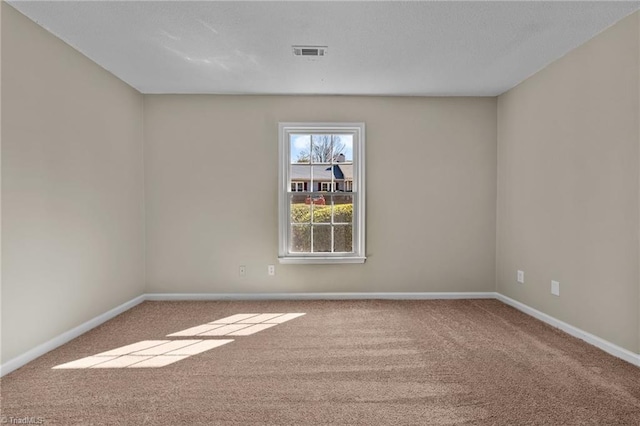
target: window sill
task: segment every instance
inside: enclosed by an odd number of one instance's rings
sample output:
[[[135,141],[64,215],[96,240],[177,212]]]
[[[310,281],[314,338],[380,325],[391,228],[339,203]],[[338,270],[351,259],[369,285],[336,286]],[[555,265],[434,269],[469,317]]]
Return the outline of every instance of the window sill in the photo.
[[[340,257],[300,256],[288,256],[286,257],[279,257],[279,263],[282,264],[360,264],[365,263],[366,257],[356,257],[350,256]]]

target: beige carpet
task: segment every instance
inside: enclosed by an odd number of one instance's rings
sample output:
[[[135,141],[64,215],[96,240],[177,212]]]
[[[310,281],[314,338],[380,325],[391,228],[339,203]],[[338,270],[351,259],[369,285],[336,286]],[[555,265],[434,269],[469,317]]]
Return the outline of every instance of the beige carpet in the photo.
[[[489,425],[640,425],[640,369],[613,357],[494,300],[467,301],[156,302],[146,302],[1,379],[1,416],[44,418],[44,424],[121,425],[238,424],[298,425],[313,424],[396,425],[433,425],[456,424]],[[307,314],[248,336],[228,337],[205,337],[201,339],[234,339],[234,341],[160,368],[84,369],[51,369],[57,365],[144,340],[194,338],[164,336],[237,313],[275,313],[302,312]]]

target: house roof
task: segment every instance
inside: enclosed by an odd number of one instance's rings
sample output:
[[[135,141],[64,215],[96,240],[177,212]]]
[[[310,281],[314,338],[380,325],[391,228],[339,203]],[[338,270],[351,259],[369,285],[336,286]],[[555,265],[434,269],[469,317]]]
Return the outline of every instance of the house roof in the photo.
[[[341,170],[343,174],[345,180],[353,180],[353,163],[343,163],[338,166]]]
[[[351,163],[345,164],[345,163],[330,165],[315,165],[295,163],[290,165],[290,179],[293,181],[309,181],[311,178],[311,171],[313,168],[313,179],[316,181],[330,181],[332,178],[332,174],[331,170],[333,166],[334,180],[353,180],[353,164]]]

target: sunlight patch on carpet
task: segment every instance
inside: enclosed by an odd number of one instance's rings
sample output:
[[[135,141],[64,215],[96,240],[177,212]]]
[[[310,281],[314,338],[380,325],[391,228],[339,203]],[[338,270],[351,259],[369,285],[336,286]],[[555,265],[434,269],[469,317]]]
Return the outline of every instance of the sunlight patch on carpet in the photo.
[[[221,340],[151,340],[139,342],[66,363],[55,366],[53,369],[119,368],[153,368],[162,367],[223,345],[232,342],[231,338]]]
[[[182,340],[145,340],[52,367],[54,369],[143,368],[153,368],[162,367],[234,341],[230,339],[198,340],[180,339]],[[230,316],[167,335],[167,337],[195,337],[248,336],[305,315],[305,313],[244,313]]]
[[[206,324],[196,326],[174,333],[167,335],[167,337],[191,337],[196,336],[200,337],[239,336],[247,336],[299,317],[305,315],[305,313],[254,313],[250,314],[237,314],[210,322]]]

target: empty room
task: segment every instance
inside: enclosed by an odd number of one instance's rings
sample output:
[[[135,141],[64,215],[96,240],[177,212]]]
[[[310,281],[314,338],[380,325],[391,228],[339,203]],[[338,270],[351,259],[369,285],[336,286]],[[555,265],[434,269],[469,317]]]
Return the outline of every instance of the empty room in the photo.
[[[1,248],[0,423],[79,425],[252,425],[640,425],[640,2],[328,1],[9,1],[0,1]]]

